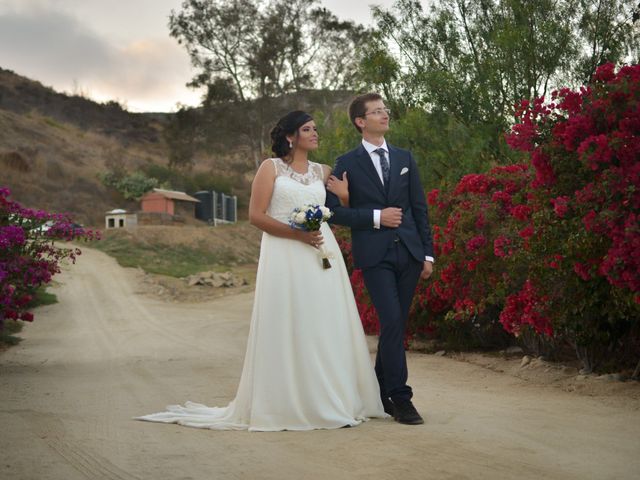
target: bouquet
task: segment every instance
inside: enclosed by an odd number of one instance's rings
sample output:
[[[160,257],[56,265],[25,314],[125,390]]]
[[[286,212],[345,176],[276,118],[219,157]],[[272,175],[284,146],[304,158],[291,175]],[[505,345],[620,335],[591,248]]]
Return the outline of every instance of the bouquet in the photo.
[[[327,221],[333,214],[327,207],[316,204],[307,204],[300,207],[296,207],[291,214],[289,224],[292,228],[307,231],[315,231],[319,230],[323,222]],[[328,253],[322,244],[319,248],[323,269],[332,268],[329,261],[330,253]]]

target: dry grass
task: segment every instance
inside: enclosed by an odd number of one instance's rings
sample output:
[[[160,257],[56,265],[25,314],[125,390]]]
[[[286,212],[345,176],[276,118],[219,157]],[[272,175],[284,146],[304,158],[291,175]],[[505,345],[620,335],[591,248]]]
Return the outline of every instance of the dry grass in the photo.
[[[103,225],[105,211],[120,208],[134,211],[140,209],[137,202],[125,201],[120,194],[103,186],[98,178],[98,173],[105,172],[109,165],[118,165],[130,172],[148,165],[168,165],[168,148],[163,138],[163,130],[169,115],[133,114],[111,106],[98,104],[87,99],[60,94],[38,83],[0,68],[0,185],[11,188],[13,199],[28,207],[57,212],[71,212],[78,222],[88,225]],[[243,206],[248,196],[247,166],[253,163],[241,149],[233,152],[197,152],[194,172],[212,172],[218,176],[229,178]]]
[[[104,232],[103,239],[90,245],[105,252],[117,259],[123,267],[138,267],[147,272],[178,278],[203,271],[212,270],[221,271],[241,265],[254,265],[258,261],[261,232],[246,222],[239,222],[238,224],[213,227],[201,226],[148,226],[131,229],[108,230]]]

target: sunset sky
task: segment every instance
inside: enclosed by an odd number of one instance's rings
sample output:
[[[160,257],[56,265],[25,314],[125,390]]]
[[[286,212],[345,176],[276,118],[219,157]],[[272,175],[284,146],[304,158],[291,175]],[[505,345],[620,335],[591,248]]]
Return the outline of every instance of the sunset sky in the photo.
[[[179,10],[183,0],[0,0],[0,66],[36,80],[59,91],[83,94],[98,101],[117,100],[131,111],[175,111],[177,104],[197,105],[201,93],[184,87],[193,74],[186,51],[168,33],[168,17],[172,9]],[[394,0],[321,0],[322,4],[341,18],[371,24],[370,5],[392,6]]]

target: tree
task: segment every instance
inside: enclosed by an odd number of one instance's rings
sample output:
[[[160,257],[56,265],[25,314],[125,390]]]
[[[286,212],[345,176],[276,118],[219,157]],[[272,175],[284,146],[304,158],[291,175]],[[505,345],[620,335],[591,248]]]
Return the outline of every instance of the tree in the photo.
[[[396,78],[393,100],[409,106],[420,106],[432,111],[444,111],[452,114],[466,125],[481,122],[495,123],[501,131],[506,127],[512,113],[512,107],[520,98],[534,98],[545,94],[552,79],[575,52],[575,46],[571,34],[570,2],[547,0],[532,2],[520,0],[445,0],[431,6],[429,12],[424,12],[420,2],[413,0],[398,0],[391,11],[375,6],[373,13],[379,27],[379,40],[392,53],[396,66]],[[378,58],[384,49],[377,45],[373,49]]]
[[[256,164],[261,160],[267,131],[266,123],[271,119],[272,98],[309,88],[345,88],[352,85],[357,73],[357,47],[367,31],[351,22],[342,22],[326,9],[318,8],[318,0],[271,0],[267,3],[258,3],[247,0],[185,0],[179,13],[172,11],[169,24],[171,35],[185,46],[198,73],[189,85],[193,87],[207,87],[203,103],[208,131],[222,122],[239,127],[251,148]],[[236,119],[225,105],[234,102],[240,114]],[[220,110],[227,115],[222,117]]]
[[[156,178],[149,177],[142,172],[138,171],[120,176],[115,175],[111,170],[97,174],[104,185],[116,189],[126,200],[138,200],[146,193],[157,187],[159,182]]]
[[[626,61],[630,63],[638,63],[640,59],[640,3],[636,0],[578,0],[577,32],[580,39],[579,55],[573,68],[574,80],[581,83],[586,83],[593,75],[597,67],[609,61]]]
[[[503,133],[514,123],[514,106],[523,98],[531,100],[547,95],[557,85],[579,86],[588,80],[596,67],[606,61],[638,61],[638,32],[640,12],[637,0],[446,0],[435,2],[426,10],[417,0],[397,0],[391,9],[373,7],[377,28],[371,42],[367,43],[360,67],[361,80],[372,88],[383,92],[392,110],[396,124],[392,132],[406,145],[426,155],[420,169],[428,182],[455,183],[466,173],[486,171],[494,165],[518,162],[522,156],[506,148]]]
[[[193,165],[196,146],[196,140],[199,129],[199,122],[201,115],[197,110],[185,107],[181,107],[171,119],[170,122],[163,131],[163,135],[169,148],[169,159],[168,163],[170,168],[177,168],[190,169]]]

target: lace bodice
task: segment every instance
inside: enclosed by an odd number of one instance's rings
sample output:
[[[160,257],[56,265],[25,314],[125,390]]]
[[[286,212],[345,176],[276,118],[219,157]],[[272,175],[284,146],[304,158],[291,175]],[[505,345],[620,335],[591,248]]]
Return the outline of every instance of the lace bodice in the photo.
[[[288,164],[279,158],[272,158],[266,161],[272,161],[276,170],[276,177],[270,205],[267,210],[267,214],[283,223],[287,223],[294,208],[307,204],[324,204],[326,195],[324,183],[324,174],[322,165],[314,162],[309,162],[308,170],[304,175],[292,170]]]

